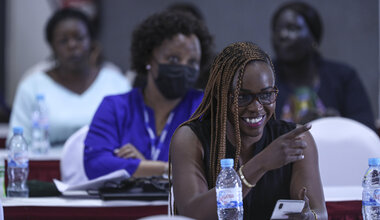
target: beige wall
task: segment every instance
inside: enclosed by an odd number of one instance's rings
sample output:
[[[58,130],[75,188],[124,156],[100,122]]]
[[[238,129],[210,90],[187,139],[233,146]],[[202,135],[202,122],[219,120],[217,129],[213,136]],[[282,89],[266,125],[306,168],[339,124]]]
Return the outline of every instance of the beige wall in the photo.
[[[45,23],[51,13],[50,5],[48,4],[47,0],[7,0],[7,6],[6,29],[5,58],[6,84],[5,82],[6,93],[6,99],[9,105],[12,105],[16,89],[19,81],[24,72],[34,64],[49,56],[49,49],[44,40],[43,33]]]

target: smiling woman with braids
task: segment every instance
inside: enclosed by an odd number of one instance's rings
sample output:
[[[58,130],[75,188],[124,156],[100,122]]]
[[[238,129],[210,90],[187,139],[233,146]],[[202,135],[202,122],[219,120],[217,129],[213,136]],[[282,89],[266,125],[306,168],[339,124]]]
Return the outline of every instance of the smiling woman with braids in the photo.
[[[275,119],[274,115],[276,98],[278,91],[275,86],[274,71],[271,61],[267,54],[253,43],[246,42],[232,44],[223,50],[215,59],[202,102],[190,120],[179,126],[172,139],[171,146],[172,179],[175,204],[175,208],[179,214],[199,219],[217,219],[215,184],[217,176],[220,170],[220,159],[225,158],[235,158],[235,168],[243,180],[244,214],[244,219],[269,219],[277,199],[305,199],[305,206],[301,214],[294,214],[291,219],[327,219],[327,215],[318,166],[318,155],[314,140],[309,132],[310,126],[306,125],[300,126]]]

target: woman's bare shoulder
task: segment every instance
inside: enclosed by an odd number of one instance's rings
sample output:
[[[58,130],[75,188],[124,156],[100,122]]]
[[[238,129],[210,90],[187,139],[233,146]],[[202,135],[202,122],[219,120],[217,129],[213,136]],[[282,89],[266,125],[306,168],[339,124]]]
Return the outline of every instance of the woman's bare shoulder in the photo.
[[[187,125],[183,125],[183,126],[178,127],[172,137],[170,148],[172,154],[175,155],[181,154],[181,155],[185,154],[187,155],[192,154],[190,155],[194,156],[200,153],[203,155],[203,148],[201,143],[199,139],[192,129],[188,126]]]

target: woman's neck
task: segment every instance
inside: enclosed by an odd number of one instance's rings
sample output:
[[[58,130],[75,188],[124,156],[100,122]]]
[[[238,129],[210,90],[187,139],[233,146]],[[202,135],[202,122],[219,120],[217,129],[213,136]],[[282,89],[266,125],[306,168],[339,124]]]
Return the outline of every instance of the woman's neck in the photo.
[[[62,66],[56,68],[56,73],[62,77],[67,78],[73,78],[77,79],[82,78],[87,78],[89,74],[90,76],[92,71],[92,70],[91,66],[83,66],[75,68],[71,68]]]
[[[52,77],[54,81],[55,81],[69,90],[75,93],[80,94],[81,94],[87,90],[92,84],[95,80],[100,70],[96,67],[85,66],[85,67],[75,69],[60,67],[58,67],[48,72],[48,75]]]
[[[255,144],[259,141],[261,137],[248,137],[244,135],[241,132],[241,143],[240,160],[241,164],[245,164],[248,160],[252,158],[253,156],[254,149],[256,145]],[[227,120],[227,128],[226,126],[227,137],[228,141],[235,147],[237,147],[234,128],[232,124],[231,124],[229,120]]]
[[[181,100],[181,98],[170,100],[164,97],[158,89],[154,84],[154,81],[150,78],[148,76],[148,81],[146,87],[145,87],[143,92],[144,96],[144,101],[146,105],[153,109],[155,117],[156,126],[156,130],[158,134],[160,134],[164,127],[166,123],[168,117],[171,111],[178,105]]]
[[[283,77],[292,87],[309,86],[313,87],[314,86],[316,81],[318,81],[319,76],[318,75],[318,67],[314,56],[306,56],[305,58],[296,62],[280,62],[281,73],[280,73],[282,78]]]

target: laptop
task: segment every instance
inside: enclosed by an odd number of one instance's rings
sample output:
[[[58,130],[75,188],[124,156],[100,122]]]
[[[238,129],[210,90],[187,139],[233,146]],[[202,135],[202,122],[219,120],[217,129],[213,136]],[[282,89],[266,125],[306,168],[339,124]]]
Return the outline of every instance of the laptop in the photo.
[[[138,179],[139,180],[134,179],[126,180],[120,184],[114,185],[107,185],[103,187],[99,188],[98,193],[101,199],[106,200],[135,200],[146,201],[163,200],[167,201],[169,195],[168,184],[168,180],[146,179],[142,179],[144,180]]]

